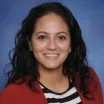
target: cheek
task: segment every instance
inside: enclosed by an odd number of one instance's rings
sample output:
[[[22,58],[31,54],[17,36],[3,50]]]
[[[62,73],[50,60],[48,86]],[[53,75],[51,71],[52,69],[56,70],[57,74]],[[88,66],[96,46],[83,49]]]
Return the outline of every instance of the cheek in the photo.
[[[58,47],[59,47],[61,51],[66,52],[68,52],[70,48],[70,43],[68,42],[61,42],[63,43],[58,43]]]
[[[35,41],[35,42],[32,43],[32,50],[35,52],[40,52],[44,50],[46,45],[46,43],[43,43]]]

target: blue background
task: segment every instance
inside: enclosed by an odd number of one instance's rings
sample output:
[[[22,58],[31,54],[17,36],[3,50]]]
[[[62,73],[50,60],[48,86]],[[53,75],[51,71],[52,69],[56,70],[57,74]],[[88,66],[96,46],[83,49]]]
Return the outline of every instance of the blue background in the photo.
[[[6,80],[4,73],[4,66],[9,62],[8,53],[14,46],[14,38],[16,33],[20,28],[21,25],[20,25],[25,16],[27,16],[28,13],[31,8],[39,4],[49,1],[58,1],[66,5],[71,10],[73,14],[76,18],[82,30],[83,35],[83,39],[84,39],[87,46],[87,55],[90,66],[92,66],[98,75],[102,85],[103,90],[104,92],[104,81],[103,83],[104,77],[104,0],[0,0],[0,90],[1,92],[3,88]],[[6,71],[8,71],[7,69]]]

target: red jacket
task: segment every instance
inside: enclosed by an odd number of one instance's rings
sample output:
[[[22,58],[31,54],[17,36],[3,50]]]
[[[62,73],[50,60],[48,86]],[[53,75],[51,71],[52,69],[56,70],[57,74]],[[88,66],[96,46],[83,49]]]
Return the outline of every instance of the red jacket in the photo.
[[[35,93],[30,90],[28,86],[25,83],[20,85],[15,84],[11,84],[2,91],[0,95],[0,104],[48,104],[46,99],[40,87],[37,83],[34,83],[34,86],[39,90],[37,91],[40,91]],[[90,74],[93,79],[94,77],[94,81],[95,79],[97,83],[97,87],[95,92],[91,94],[95,96],[95,99],[91,100],[88,100],[83,96],[83,92],[80,92],[78,91],[81,98],[83,104],[103,104],[103,98],[102,91],[101,87],[100,82],[97,75],[96,74],[91,68],[90,70]],[[91,81],[89,81],[89,86],[90,89],[93,90],[92,86],[90,86],[91,85],[94,83]],[[78,79],[76,80],[77,84],[77,87],[81,86],[80,85],[80,80]],[[91,96],[90,94],[89,96]]]

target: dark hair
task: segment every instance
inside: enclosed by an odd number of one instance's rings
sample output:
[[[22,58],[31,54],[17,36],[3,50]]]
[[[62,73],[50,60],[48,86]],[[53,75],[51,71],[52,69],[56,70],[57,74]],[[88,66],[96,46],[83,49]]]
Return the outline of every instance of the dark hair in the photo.
[[[11,82],[14,83],[20,84],[24,82],[28,79],[28,85],[33,91],[33,88],[32,83],[38,79],[39,77],[39,73],[37,69],[37,62],[32,52],[29,51],[29,45],[28,43],[31,39],[33,31],[35,31],[34,28],[34,27],[36,23],[39,18],[50,13],[55,13],[55,14],[60,16],[65,22],[67,25],[68,26],[71,38],[71,52],[64,63],[64,68],[63,73],[68,75],[70,72],[74,84],[77,86],[75,80],[77,76],[80,76],[80,83],[81,81],[80,90],[84,92],[83,93],[86,98],[89,99],[87,95],[87,94],[91,92],[88,90],[88,86],[87,84],[89,77],[89,69],[86,57],[86,47],[84,42],[82,38],[82,35],[81,30],[76,20],[69,9],[61,4],[62,3],[53,2],[51,3],[45,3],[35,7],[31,9],[27,17],[23,20],[21,29],[18,32],[15,39],[15,47],[12,51],[13,51],[13,55],[11,59],[10,53],[12,52],[9,53],[11,63],[9,64],[12,66],[12,70],[7,73],[8,75],[8,80],[7,85],[11,83]]]

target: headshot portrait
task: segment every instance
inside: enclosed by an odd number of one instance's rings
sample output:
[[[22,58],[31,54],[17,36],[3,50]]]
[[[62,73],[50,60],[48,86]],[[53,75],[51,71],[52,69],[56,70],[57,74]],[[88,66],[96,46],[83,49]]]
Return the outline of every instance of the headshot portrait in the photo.
[[[3,70],[4,70],[7,78],[5,82],[5,86],[2,89],[0,93],[0,104],[103,104],[103,90],[101,82],[98,74],[92,65],[89,64],[88,55],[87,45],[85,41],[84,35],[83,37],[84,32],[79,23],[76,17],[68,6],[63,3],[58,1],[54,1],[50,2],[42,2],[37,5],[32,6],[31,8],[21,21],[21,25],[18,30],[14,35],[14,39],[13,48],[9,52],[9,59],[10,59],[8,63]],[[83,18],[83,14],[79,15]]]

